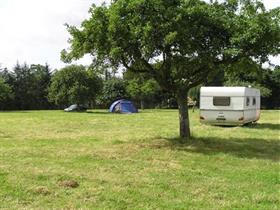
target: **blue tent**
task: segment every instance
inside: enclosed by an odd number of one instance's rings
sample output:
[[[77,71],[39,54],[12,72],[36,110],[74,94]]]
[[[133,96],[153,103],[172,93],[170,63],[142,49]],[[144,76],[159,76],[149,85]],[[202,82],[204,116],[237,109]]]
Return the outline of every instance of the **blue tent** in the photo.
[[[112,105],[111,105],[109,110],[110,112],[125,113],[137,113],[138,111],[137,109],[131,101],[126,100],[122,99],[123,100],[118,100],[112,103]]]

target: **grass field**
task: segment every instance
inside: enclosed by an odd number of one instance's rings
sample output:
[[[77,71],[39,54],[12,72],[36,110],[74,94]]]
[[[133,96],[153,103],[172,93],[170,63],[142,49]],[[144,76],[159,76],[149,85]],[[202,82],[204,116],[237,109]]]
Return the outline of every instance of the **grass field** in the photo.
[[[279,165],[280,145],[280,111],[264,111],[258,124],[245,127],[222,127],[201,125],[198,120],[198,112],[191,113],[191,127],[193,138],[188,144],[180,144],[178,137],[178,114],[176,110],[146,110],[138,114],[129,115],[109,114],[105,111],[100,110],[87,113],[65,113],[61,111],[0,112],[0,209],[155,209],[270,209],[280,209],[280,169]]]

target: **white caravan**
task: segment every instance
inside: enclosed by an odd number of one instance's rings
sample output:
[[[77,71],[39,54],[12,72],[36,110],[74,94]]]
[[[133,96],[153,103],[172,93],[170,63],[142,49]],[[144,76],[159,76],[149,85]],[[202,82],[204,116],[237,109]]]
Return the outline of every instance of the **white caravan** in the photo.
[[[219,125],[240,125],[252,122],[256,122],[260,117],[260,91],[257,89],[245,87],[201,87],[200,92],[200,121],[203,123],[207,123]]]

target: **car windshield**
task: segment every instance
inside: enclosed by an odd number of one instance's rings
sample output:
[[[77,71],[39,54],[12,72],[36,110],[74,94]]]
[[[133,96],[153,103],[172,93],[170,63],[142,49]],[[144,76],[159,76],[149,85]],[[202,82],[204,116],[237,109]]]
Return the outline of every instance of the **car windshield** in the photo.
[[[75,103],[73,106],[72,104],[69,108],[69,109],[73,109],[77,108],[77,105]]]

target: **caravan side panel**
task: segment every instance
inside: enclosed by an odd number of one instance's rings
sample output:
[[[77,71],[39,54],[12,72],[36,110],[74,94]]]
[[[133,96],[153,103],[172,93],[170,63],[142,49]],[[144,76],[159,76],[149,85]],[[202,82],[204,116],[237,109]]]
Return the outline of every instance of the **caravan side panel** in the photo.
[[[200,99],[200,109],[203,110],[244,110],[244,97],[240,96],[227,96],[230,97],[230,105],[228,106],[215,106],[213,103],[214,97],[216,96],[201,96]],[[225,97],[227,97],[226,95]]]
[[[252,89],[246,88],[246,94],[244,98],[244,123],[254,122],[260,119],[260,91],[256,89]]]
[[[230,102],[228,106],[215,106],[214,101],[215,96],[201,96],[200,101],[200,121],[203,123],[218,124],[223,124],[234,125],[243,124],[244,114],[244,97],[240,96],[224,96],[229,98]]]
[[[223,111],[221,110],[201,110],[200,113],[200,121],[203,123],[207,123],[219,125],[236,125],[243,124],[244,114],[244,112],[239,110],[234,111],[230,110]]]

